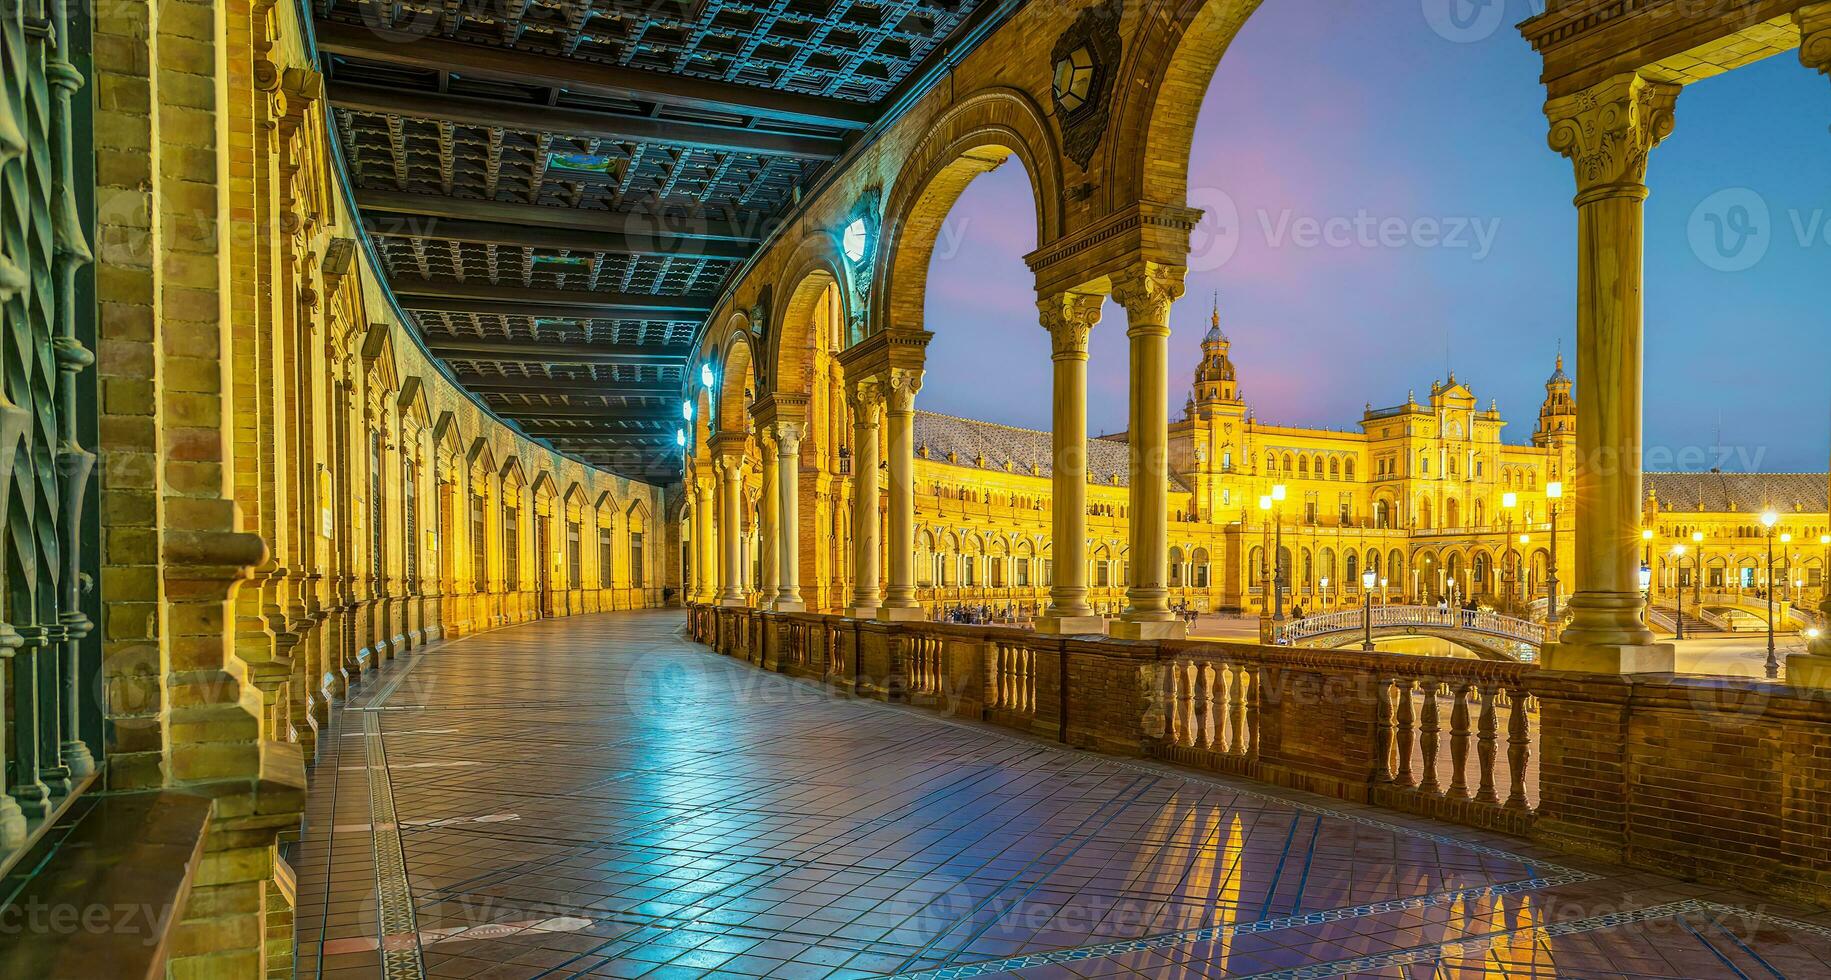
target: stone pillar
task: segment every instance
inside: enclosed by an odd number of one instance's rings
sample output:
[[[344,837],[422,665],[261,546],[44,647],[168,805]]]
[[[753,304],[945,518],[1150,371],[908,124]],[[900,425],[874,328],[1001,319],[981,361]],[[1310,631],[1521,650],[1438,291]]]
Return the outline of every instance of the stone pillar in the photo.
[[[1183,292],[1183,269],[1147,262],[1113,278],[1113,297],[1126,309],[1130,342],[1129,468],[1131,581],[1127,593],[1128,603],[1119,622],[1112,624],[1112,636],[1134,639],[1181,638],[1186,632],[1184,623],[1169,609],[1167,581],[1168,469],[1168,347],[1170,306]]]
[[[1644,183],[1649,152],[1672,131],[1678,87],[1627,73],[1547,103],[1551,147],[1573,160],[1578,187],[1579,268],[1578,287],[1577,457],[1572,471],[1576,503],[1575,589],[1569,603],[1571,621],[1558,642],[1546,651],[1545,668],[1603,673],[1671,672],[1674,662],[1673,646],[1657,644],[1640,617],[1645,603],[1638,579],[1641,561],[1643,338],[1643,205],[1649,191]]]
[[[719,606],[747,606],[744,585],[742,550],[742,537],[743,457],[734,453],[718,456],[720,480],[720,519],[719,536],[722,555]]]
[[[913,433],[914,399],[921,387],[924,372],[915,369],[892,368],[882,382],[886,403],[885,419],[888,447],[888,581],[880,618],[887,620],[920,620],[926,618],[916,598],[913,561],[914,543],[914,437]]]
[[[761,481],[760,496],[757,507],[758,521],[757,546],[759,550],[761,577],[758,603],[761,608],[770,609],[778,589],[778,519],[777,456],[765,433],[759,428],[758,438],[761,455]]]
[[[778,422],[775,427],[777,454],[777,487],[779,500],[777,506],[778,537],[776,549],[779,566],[777,577],[778,588],[774,605],[777,611],[803,612],[806,608],[800,593],[799,579],[800,537],[798,519],[799,471],[800,467],[799,442],[804,426],[798,422]]]
[[[1087,564],[1087,471],[1086,384],[1089,333],[1100,317],[1104,296],[1064,292],[1038,301],[1042,325],[1051,334],[1053,353],[1052,478],[1052,549],[1056,560],[1049,604],[1035,622],[1040,633],[1070,634],[1105,633],[1105,619],[1096,615],[1088,601]]]
[[[713,530],[714,484],[710,478],[700,477],[694,479],[693,488],[695,495],[694,512],[694,602],[710,603],[716,600],[715,573],[716,562],[712,546]]]
[[[853,465],[854,515],[853,519],[854,585],[850,615],[860,618],[875,618],[881,601],[878,590],[880,548],[879,543],[878,489],[880,393],[878,382],[873,378],[848,385],[848,396],[854,416]]]

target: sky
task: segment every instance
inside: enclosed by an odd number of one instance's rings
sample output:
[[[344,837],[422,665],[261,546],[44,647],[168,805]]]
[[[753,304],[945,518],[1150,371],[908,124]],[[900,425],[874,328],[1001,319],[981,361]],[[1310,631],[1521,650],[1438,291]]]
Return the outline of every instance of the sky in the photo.
[[[1210,213],[1197,233],[1185,295],[1171,317],[1172,418],[1179,417],[1216,293],[1246,400],[1266,423],[1355,429],[1365,407],[1398,404],[1452,370],[1484,402],[1498,400],[1509,442],[1527,442],[1557,353],[1574,351],[1576,263],[1575,183],[1569,162],[1548,149],[1538,59],[1513,27],[1541,0],[1511,0],[1493,32],[1467,36],[1432,27],[1446,0],[1370,4],[1350,0],[1272,0],[1251,18],[1223,61],[1202,104],[1191,163],[1190,204]],[[1824,471],[1831,434],[1831,83],[1789,53],[1686,88],[1678,101],[1676,132],[1652,154],[1646,221],[1646,441],[1649,469]],[[921,408],[1045,430],[1050,418],[1050,351],[1022,256],[1036,246],[1029,178],[1015,158],[971,184],[948,217],[931,265],[925,318],[931,341]],[[1096,434],[1126,427],[1124,311],[1109,302],[1090,343],[1088,428]],[[1317,239],[1322,222],[1348,228],[1360,219],[1399,219],[1405,232],[1391,240]]]

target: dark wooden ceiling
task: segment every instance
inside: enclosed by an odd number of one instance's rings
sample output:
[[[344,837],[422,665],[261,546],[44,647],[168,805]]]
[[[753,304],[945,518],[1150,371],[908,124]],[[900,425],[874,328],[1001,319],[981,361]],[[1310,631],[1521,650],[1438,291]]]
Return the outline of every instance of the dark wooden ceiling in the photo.
[[[317,0],[315,28],[342,150],[366,228],[398,299],[429,348],[499,414],[560,449],[631,477],[666,481],[680,473],[674,438],[689,345],[721,290],[815,177],[899,101],[948,41],[991,13],[991,0],[789,0],[757,3],[600,0]]]

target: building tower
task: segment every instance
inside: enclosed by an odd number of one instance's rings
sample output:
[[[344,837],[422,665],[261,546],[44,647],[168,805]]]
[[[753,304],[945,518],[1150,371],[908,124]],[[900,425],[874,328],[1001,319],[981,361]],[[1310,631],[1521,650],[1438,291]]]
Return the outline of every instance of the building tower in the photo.
[[[1546,383],[1546,397],[1541,407],[1537,428],[1533,436],[1533,444],[1538,447],[1556,450],[1556,457],[1547,476],[1547,481],[1562,481],[1566,479],[1575,458],[1577,410],[1572,391],[1574,382],[1566,373],[1561,352],[1557,358],[1554,372]]]

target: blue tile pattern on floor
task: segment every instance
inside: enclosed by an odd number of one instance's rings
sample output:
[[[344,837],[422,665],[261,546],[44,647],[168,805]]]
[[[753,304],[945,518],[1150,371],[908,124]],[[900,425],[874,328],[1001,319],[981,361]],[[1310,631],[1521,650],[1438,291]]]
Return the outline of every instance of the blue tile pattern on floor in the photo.
[[[1139,762],[1097,756],[902,707],[850,700],[716,656],[680,638],[680,615],[648,612],[546,622],[465,638],[392,665],[355,691],[324,736],[300,859],[299,976],[854,978],[1222,976],[1717,976],[1824,975],[1831,939],[1821,926],[1743,912],[1756,900],[1558,858],[1519,841]],[[370,784],[387,787],[394,812],[371,806]],[[401,868],[386,859],[389,838],[399,840]]]

